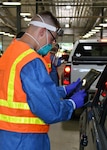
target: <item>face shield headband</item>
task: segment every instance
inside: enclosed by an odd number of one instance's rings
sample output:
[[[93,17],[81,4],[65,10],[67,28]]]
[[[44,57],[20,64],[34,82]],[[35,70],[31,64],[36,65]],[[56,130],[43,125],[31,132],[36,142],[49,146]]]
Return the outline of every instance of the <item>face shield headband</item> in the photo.
[[[47,28],[46,29],[57,33],[58,36],[62,36],[63,34],[63,30],[61,28],[57,28],[54,26],[48,24],[44,22],[43,18],[38,14],[37,16],[42,20],[40,21],[31,21],[29,24],[43,28]],[[42,22],[41,23],[41,21],[42,21]]]
[[[37,26],[42,28],[46,28],[46,29],[51,31],[56,32],[57,28],[46,23],[38,21],[32,21],[28,24],[33,24],[31,25]]]
[[[37,15],[41,20],[43,22],[37,21],[32,21],[28,24],[31,24],[35,26],[41,27],[42,28],[46,28],[48,30],[55,32],[57,31],[57,28],[54,26],[48,24],[44,22],[43,18],[38,14]]]

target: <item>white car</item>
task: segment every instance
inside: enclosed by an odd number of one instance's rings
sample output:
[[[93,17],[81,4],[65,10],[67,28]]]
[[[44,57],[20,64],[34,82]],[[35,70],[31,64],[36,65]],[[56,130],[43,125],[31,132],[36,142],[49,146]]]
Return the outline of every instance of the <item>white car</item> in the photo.
[[[82,78],[88,73],[90,69],[95,69],[101,72],[102,72],[104,68],[107,63],[107,41],[97,40],[78,40],[80,41],[76,41],[76,43],[74,45],[73,50],[72,50],[70,55],[68,61],[65,66],[64,71],[61,76],[61,83],[62,85],[66,85],[75,81],[79,78],[83,79]],[[95,88],[98,78],[92,85],[90,89],[91,90],[95,90],[96,86]]]
[[[67,63],[66,64],[63,72],[61,76],[61,83],[62,85],[66,85],[71,83],[75,81],[79,78],[83,79],[86,74],[92,69],[94,69],[98,71],[102,72],[105,67],[105,66],[107,63],[107,41],[97,40],[78,40],[80,41],[76,41],[76,43],[74,45],[73,50],[72,50]],[[92,99],[96,91],[96,84],[100,76],[93,82],[92,82],[91,86],[87,91],[87,96],[85,100],[85,104],[89,99]],[[80,115],[84,109],[84,107],[81,108],[76,110],[75,110],[72,116],[77,116],[78,113]]]

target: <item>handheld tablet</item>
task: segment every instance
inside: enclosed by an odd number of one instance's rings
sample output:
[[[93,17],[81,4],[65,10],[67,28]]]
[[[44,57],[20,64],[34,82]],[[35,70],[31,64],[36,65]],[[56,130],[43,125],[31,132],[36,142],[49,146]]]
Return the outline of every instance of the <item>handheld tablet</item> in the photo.
[[[94,69],[90,69],[90,71],[85,75],[81,81],[82,81],[82,85],[80,89],[83,89],[88,90],[95,80],[98,78],[101,73],[100,71]]]
[[[73,91],[66,96],[66,98],[67,98],[71,97],[74,93],[82,89],[86,90],[87,92],[88,90],[93,83],[99,76],[101,73],[100,71],[94,69],[90,69],[90,71],[85,75],[76,89],[73,90],[75,91]]]

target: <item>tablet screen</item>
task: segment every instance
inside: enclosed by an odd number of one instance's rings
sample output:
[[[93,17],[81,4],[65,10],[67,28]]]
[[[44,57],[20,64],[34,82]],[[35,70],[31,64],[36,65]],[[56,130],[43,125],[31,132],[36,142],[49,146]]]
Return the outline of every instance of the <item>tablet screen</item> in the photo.
[[[73,89],[75,90],[70,92],[72,93],[70,93],[65,97],[67,98],[71,97],[73,94],[73,93],[77,92],[81,89],[83,89],[88,90],[93,83],[99,76],[101,73],[100,71],[94,69],[90,69],[90,71],[85,75],[81,81],[81,82],[76,89]]]
[[[93,69],[91,69],[85,76],[82,80],[82,85],[81,89],[83,89],[88,90],[92,84],[98,77],[101,73],[100,71]]]

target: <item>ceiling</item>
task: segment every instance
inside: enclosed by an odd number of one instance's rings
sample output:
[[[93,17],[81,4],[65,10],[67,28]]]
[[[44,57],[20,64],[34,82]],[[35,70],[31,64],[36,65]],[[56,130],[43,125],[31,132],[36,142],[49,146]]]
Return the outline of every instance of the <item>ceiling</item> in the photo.
[[[16,34],[22,30],[25,30],[29,22],[25,21],[24,22],[24,17],[20,16],[20,12],[29,12],[31,13],[31,17],[27,16],[25,17],[30,18],[36,13],[39,13],[40,11],[47,10],[51,11],[58,19],[64,31],[64,37],[72,37],[73,42],[74,41],[78,39],[83,37],[87,32],[96,26],[100,25],[98,24],[105,21],[105,18],[107,18],[107,0],[20,0],[21,4],[20,6],[4,5],[3,4],[4,1],[0,1],[0,31],[11,32],[9,33]],[[14,1],[15,3],[15,0],[9,0],[12,2]],[[100,37],[102,32],[100,30]],[[68,27],[65,27],[66,23]],[[68,10],[66,7],[67,6],[68,7],[69,6]]]

